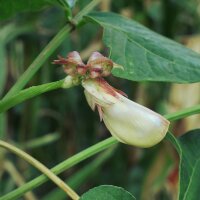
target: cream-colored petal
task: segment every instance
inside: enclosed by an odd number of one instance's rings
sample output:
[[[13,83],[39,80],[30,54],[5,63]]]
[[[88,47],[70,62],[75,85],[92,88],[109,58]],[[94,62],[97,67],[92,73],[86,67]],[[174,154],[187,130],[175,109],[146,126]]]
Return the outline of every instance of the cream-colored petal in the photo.
[[[110,107],[103,108],[103,119],[105,124],[110,131],[112,135],[124,143],[141,147],[149,147],[154,145],[160,142],[165,136],[169,126],[169,122],[164,118],[160,115],[156,113],[145,107],[131,101],[125,97],[120,96],[120,100],[116,103],[109,106]]]
[[[92,96],[90,97],[93,98],[95,103],[103,107],[105,107],[114,103],[117,101],[116,97],[114,97],[111,95],[105,92],[103,88],[99,87],[98,83],[95,81],[91,80],[87,80],[82,82],[82,86],[84,87],[87,92],[88,93]]]
[[[71,62],[76,62],[78,64],[83,64],[82,60],[79,53],[77,51],[73,51],[69,53],[67,57],[67,59],[73,61]]]
[[[95,109],[95,105],[96,107],[95,102],[93,98],[90,94],[90,93],[87,92],[87,90],[84,90],[84,93],[87,101],[89,105],[94,112]]]
[[[100,58],[104,58],[104,57],[101,53],[97,52],[93,52],[89,58],[87,64],[89,64],[95,60]]]
[[[160,115],[147,108],[136,103],[130,100],[123,96],[105,82],[98,79],[93,80],[89,79],[82,82],[83,87],[85,88],[85,92],[86,98],[90,107],[94,110],[96,104],[100,107],[100,117],[102,116],[105,124],[113,136],[115,136],[119,141],[124,143],[141,147],[150,147],[160,142],[165,136],[167,132],[169,125],[169,121]]]

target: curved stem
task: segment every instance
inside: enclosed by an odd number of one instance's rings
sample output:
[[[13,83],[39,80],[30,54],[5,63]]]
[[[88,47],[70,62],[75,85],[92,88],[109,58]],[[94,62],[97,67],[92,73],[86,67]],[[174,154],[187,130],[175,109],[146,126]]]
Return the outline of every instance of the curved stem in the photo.
[[[81,167],[81,169],[73,175],[69,177],[66,181],[72,188],[76,189],[79,187],[83,184],[84,184],[85,180],[90,180],[90,178],[94,177],[94,175],[99,173],[101,169],[101,167],[114,153],[115,148],[117,145],[113,147],[112,147],[109,149],[102,153],[93,160],[83,167]],[[64,193],[58,188],[55,188],[54,190],[47,194],[41,199],[43,200],[47,200],[52,199],[50,200],[59,199],[65,199]]]
[[[79,198],[79,196],[63,181],[51,171],[45,166],[37,160],[25,152],[5,142],[0,140],[0,147],[2,147],[12,152],[28,162],[29,163],[35,167],[48,177],[50,179],[59,187],[64,191],[74,200],[78,200]]]

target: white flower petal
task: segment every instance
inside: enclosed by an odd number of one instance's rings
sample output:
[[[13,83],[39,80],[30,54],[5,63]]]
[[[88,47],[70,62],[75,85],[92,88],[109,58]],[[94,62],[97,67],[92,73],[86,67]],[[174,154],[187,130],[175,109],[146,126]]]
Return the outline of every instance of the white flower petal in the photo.
[[[91,98],[93,98],[96,103],[97,104],[101,106],[105,107],[111,104],[116,102],[117,101],[116,98],[109,94],[103,91],[104,90],[100,87],[99,87],[98,83],[90,79],[87,80],[82,82],[82,85],[85,89],[91,96]]]
[[[117,103],[113,104],[106,108],[103,108],[103,119],[105,124],[110,131],[112,135],[118,138],[121,142],[132,145],[143,147],[149,147],[154,145],[161,141],[165,136],[169,126],[169,122],[164,118],[160,115],[138,104],[133,102],[126,98],[120,95],[120,99]]]
[[[95,105],[96,107],[95,102],[93,98],[92,99],[90,93],[87,92],[87,90],[84,90],[84,93],[87,101],[89,105],[94,112],[95,109]]]
[[[88,64],[89,64],[93,61],[100,58],[105,58],[101,53],[97,52],[93,52],[89,58],[88,61],[87,65]]]
[[[150,147],[160,142],[165,136],[169,127],[169,121],[160,115],[145,107],[134,102],[123,96],[119,93],[113,88],[105,82],[100,82],[96,79],[91,80],[90,79],[83,82],[82,84],[85,89],[86,98],[90,106],[94,111],[95,105],[101,106],[101,115],[106,126],[114,137],[116,137],[119,141],[124,143],[141,147]]]

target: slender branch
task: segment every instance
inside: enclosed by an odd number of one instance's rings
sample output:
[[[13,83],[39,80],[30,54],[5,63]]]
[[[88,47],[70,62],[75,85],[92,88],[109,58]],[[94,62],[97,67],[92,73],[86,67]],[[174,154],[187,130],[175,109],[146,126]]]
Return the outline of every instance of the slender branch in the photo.
[[[7,98],[0,101],[0,113],[5,111],[14,106],[26,100],[39,95],[46,92],[60,88],[65,88],[67,89],[80,84],[80,83],[79,79],[70,77],[71,76],[67,76],[64,80],[57,81],[40,85],[36,86],[33,86],[23,90],[16,94],[12,96]]]
[[[50,179],[59,187],[64,191],[74,200],[78,200],[79,198],[79,196],[62,180],[51,171],[44,165],[34,158],[25,152],[17,148],[10,144],[0,140],[0,147],[2,147],[12,152],[28,162],[29,163],[35,167],[48,177]]]
[[[196,114],[200,113],[200,105],[197,105],[187,108],[181,110],[174,113],[164,115],[164,117],[171,121],[175,121],[179,119],[180,119]]]
[[[99,155],[93,160],[89,163],[83,167],[77,172],[73,175],[69,177],[66,181],[73,189],[76,189],[80,187],[80,185],[84,184],[85,180],[87,180],[87,182],[90,178],[94,178],[94,175],[99,173],[101,169],[101,167],[114,153],[115,147],[117,147],[117,145],[113,147],[112,147]],[[42,200],[57,199],[65,199],[65,195],[59,188],[55,188],[54,190],[45,195],[42,199]]]
[[[73,19],[72,21],[76,23],[77,24],[81,21],[83,16],[84,16],[88,13],[102,1],[103,0],[95,0],[91,1],[85,8],[84,6],[84,9],[79,12]]]
[[[60,80],[60,81],[53,82],[31,87],[23,90],[16,94],[10,97],[7,97],[7,98],[0,101],[0,113],[3,112],[4,112],[10,108],[13,107],[18,104],[21,103],[26,100],[39,95],[46,92],[60,88],[61,88],[64,82],[64,80]],[[74,85],[72,84],[68,86],[71,87]]]

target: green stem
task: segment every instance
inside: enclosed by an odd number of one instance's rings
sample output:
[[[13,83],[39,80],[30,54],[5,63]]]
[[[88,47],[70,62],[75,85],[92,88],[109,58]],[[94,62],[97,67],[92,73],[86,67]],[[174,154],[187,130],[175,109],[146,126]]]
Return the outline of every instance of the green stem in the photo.
[[[79,12],[73,19],[72,21],[76,24],[77,24],[82,20],[83,16],[84,16],[89,13],[92,9],[98,5],[102,0],[95,0],[91,1],[85,8],[84,6],[84,9]]]
[[[64,79],[59,81],[53,82],[31,87],[23,90],[19,92],[19,93],[7,98],[0,101],[0,113],[3,112],[4,112],[10,108],[26,100],[39,95],[46,92],[60,88],[64,88],[67,89],[80,84],[80,83],[79,79],[71,77],[72,76],[68,76]],[[1,114],[0,116],[1,118]]]
[[[173,134],[173,132],[172,134],[169,130],[165,138],[166,139],[170,141],[176,149],[179,154],[180,156],[182,152],[182,150],[180,146],[179,142]]]
[[[118,143],[118,142],[115,138],[111,137],[90,147],[73,156],[59,164],[50,170],[55,174],[58,174],[73,166],[82,161],[106,149],[112,146],[113,145]],[[17,199],[25,193],[39,186],[43,183],[47,181],[49,179],[44,175],[40,175],[40,176],[30,181],[22,186],[23,187],[18,188],[15,190],[2,197],[0,197],[0,200],[13,200]]]
[[[180,119],[196,114],[200,113],[200,105],[195,105],[197,106],[191,106],[193,107],[183,109],[174,113],[164,115],[164,117],[171,121],[174,121]]]
[[[77,189],[78,188],[87,181],[88,182],[90,178],[94,178],[95,175],[99,173],[100,173],[101,167],[109,158],[113,155],[115,148],[111,148],[102,153],[93,160],[88,164],[80,169],[78,172],[71,176],[66,181],[73,189]],[[42,200],[45,200],[66,199],[65,196],[64,192],[59,189],[60,188],[55,188],[54,190],[44,196]]]
[[[20,91],[29,81],[33,76],[41,67],[45,62],[51,55],[59,46],[64,40],[69,33],[74,28],[70,25],[66,25],[65,27],[61,29],[58,33],[47,45],[42,51],[36,58],[33,62],[22,75],[12,88],[9,91],[5,96],[4,99],[10,97]],[[75,16],[73,20],[76,24],[80,23],[84,15],[85,15],[93,9],[100,1],[101,0],[93,0],[81,11]]]
[[[0,140],[0,147],[2,147],[12,152],[28,162],[29,163],[35,167],[48,177],[50,179],[59,187],[64,191],[74,200],[78,200],[79,198],[79,196],[63,181],[51,171],[45,166],[37,160],[25,152],[17,148],[10,144]]]
[[[60,88],[63,86],[64,80],[60,80],[60,81],[53,82],[45,84],[44,84],[37,86],[33,86],[24,90],[23,90],[16,94],[12,96],[2,100],[1,102],[0,100],[0,113],[5,111],[14,106],[26,100],[39,95],[46,92]],[[67,87],[71,87],[75,85],[72,84]]]

